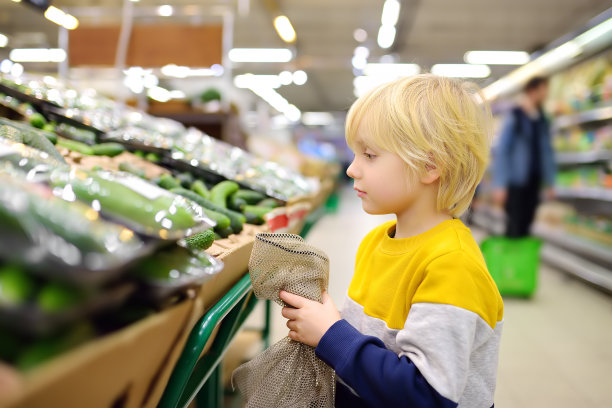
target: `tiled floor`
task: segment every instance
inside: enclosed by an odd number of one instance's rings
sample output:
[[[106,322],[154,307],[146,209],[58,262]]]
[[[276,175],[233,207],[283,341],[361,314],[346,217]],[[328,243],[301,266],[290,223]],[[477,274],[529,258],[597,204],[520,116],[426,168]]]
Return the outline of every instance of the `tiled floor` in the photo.
[[[528,300],[505,299],[505,324],[502,340],[496,398],[496,407],[505,408],[553,407],[557,408],[600,407],[612,407],[612,296],[608,296],[545,266],[541,268],[539,289],[534,298]],[[342,189],[340,207],[337,214],[327,215],[318,222],[307,237],[307,241],[325,250],[329,254],[331,265],[329,292],[336,303],[340,305],[353,273],[355,252],[363,236],[375,226],[391,218],[367,215],[361,209],[360,201],[351,189]],[[285,320],[280,315],[280,309],[276,305],[273,309],[272,342],[286,336]]]

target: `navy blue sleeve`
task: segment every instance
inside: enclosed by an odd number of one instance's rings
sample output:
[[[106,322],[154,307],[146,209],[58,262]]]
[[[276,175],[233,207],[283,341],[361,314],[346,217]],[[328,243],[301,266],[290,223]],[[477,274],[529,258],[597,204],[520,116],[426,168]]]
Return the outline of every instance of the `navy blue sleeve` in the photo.
[[[320,341],[315,351],[318,357],[335,370],[340,379],[349,386],[370,406],[407,407],[417,408],[424,407],[455,408],[458,404],[442,396],[432,387],[428,383],[413,363],[405,356],[400,357],[390,350],[386,349],[382,341],[375,337],[363,335],[345,320],[339,320],[325,334]]]
[[[514,114],[510,113],[504,120],[501,130],[498,143],[494,152],[494,159],[492,162],[492,171],[493,185],[498,188],[505,188],[508,186],[511,172],[509,159],[511,146],[514,135],[515,123],[516,119]]]

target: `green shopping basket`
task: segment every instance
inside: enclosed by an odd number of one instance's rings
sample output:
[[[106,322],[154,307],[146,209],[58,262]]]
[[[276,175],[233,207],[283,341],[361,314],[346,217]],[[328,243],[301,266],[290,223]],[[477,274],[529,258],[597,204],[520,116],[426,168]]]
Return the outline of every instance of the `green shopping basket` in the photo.
[[[539,269],[541,240],[531,237],[520,238],[490,237],[481,242],[481,249],[490,273],[497,285],[501,295],[529,297],[536,291]]]

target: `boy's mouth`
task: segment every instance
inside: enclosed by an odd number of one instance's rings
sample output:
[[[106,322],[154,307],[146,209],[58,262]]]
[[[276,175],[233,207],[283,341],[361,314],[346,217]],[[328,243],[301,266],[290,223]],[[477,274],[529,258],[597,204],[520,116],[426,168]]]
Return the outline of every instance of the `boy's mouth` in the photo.
[[[358,197],[363,197],[367,194],[366,192],[359,189],[355,187],[354,188],[354,189],[357,193]]]

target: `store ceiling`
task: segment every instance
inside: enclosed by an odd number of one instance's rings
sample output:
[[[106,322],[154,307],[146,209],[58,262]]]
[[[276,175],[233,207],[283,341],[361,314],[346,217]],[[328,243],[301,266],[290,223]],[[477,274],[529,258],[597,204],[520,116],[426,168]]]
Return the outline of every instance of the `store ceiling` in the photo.
[[[353,30],[360,28],[367,30],[368,38],[364,45],[370,49],[369,62],[375,62],[390,51],[380,49],[376,43],[383,1],[362,0],[140,0],[135,6],[141,19],[153,20],[165,18],[155,16],[155,7],[166,3],[175,6],[175,15],[164,19],[189,24],[201,24],[205,20],[219,18],[225,9],[236,12],[234,23],[234,47],[284,47],[273,27],[272,21],[277,9],[289,17],[297,33],[296,58],[287,64],[243,64],[234,66],[234,73],[276,74],[283,70],[304,69],[308,74],[309,79],[305,86],[284,86],[277,91],[303,111],[347,110],[353,100],[353,75],[351,61],[355,47],[360,44],[353,38]],[[510,0],[501,1],[479,0],[400,0],[402,5],[396,41],[391,50],[398,62],[417,63],[426,70],[436,63],[461,63],[467,50],[521,50],[532,52],[565,34],[581,28],[590,19],[610,7],[610,0]],[[13,46],[57,46],[57,26],[44,19],[41,13],[25,5],[4,0],[0,5],[0,32],[7,34]],[[82,25],[107,22],[120,23],[123,0],[56,0],[52,3],[80,18]],[[492,77],[482,81],[482,85],[497,79],[514,68],[505,66],[492,66]],[[0,58],[5,58],[9,51],[3,48],[0,52]]]

